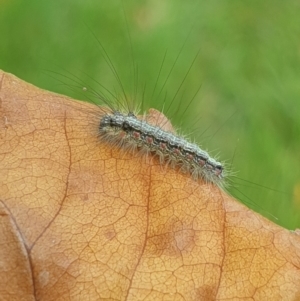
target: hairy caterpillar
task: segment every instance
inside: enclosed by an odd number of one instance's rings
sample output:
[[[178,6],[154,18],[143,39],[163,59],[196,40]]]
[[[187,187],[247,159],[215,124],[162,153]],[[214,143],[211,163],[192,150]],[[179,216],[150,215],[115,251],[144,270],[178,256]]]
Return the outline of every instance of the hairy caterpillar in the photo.
[[[125,115],[119,112],[114,113],[105,115],[101,118],[99,128],[100,135],[106,140],[121,146],[119,147],[138,149],[142,152],[148,154],[148,153],[157,155],[159,157],[161,164],[168,163],[175,167],[179,166],[182,171],[190,173],[195,179],[200,178],[206,181],[221,185],[223,177],[223,167],[221,163],[212,158],[198,146],[185,140],[185,139],[172,133],[150,124],[143,120],[140,120],[132,113]]]

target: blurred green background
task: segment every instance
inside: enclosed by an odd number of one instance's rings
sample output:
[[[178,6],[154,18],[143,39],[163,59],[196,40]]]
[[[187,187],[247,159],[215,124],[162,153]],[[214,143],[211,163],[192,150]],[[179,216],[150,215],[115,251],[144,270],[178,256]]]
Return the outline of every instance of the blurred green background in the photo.
[[[89,99],[88,95],[83,95],[81,87],[93,85],[97,90],[102,90],[94,79],[122,98],[122,91],[99,46],[99,42],[104,46],[120,77],[128,97],[140,103],[144,93],[144,108],[154,107],[164,111],[176,127],[196,141],[212,155],[216,155],[237,173],[238,179],[232,178],[230,192],[240,200],[277,223],[289,229],[300,227],[300,59],[300,28],[299,24],[300,2],[290,0],[241,1],[229,0],[215,1],[143,0],[122,1],[117,0],[105,1],[88,0],[80,1],[2,0],[0,15],[0,68],[17,76],[39,87],[83,99]],[[199,92],[185,113],[186,108],[199,87]],[[67,77],[78,78],[77,83]],[[157,79],[156,92],[152,93]]]

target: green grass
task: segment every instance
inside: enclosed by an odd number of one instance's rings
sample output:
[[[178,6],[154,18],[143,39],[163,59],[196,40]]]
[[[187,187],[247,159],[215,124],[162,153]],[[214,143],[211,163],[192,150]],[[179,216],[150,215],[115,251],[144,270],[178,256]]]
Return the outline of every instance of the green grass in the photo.
[[[245,183],[237,187],[247,198],[232,189],[232,193],[257,211],[272,219],[271,214],[278,218],[276,222],[290,229],[300,228],[300,196],[295,196],[295,191],[300,189],[300,50],[299,2],[290,0],[284,1],[196,1],[167,0],[163,1],[123,0],[128,22],[128,30],[125,21],[121,1],[84,1],[6,1],[1,4],[0,19],[0,68],[40,87],[83,99],[82,93],[69,90],[45,74],[44,69],[77,75],[87,84],[91,84],[91,79],[79,71],[82,70],[111,90],[122,93],[101,52],[93,33],[104,46],[116,68],[128,95],[134,99],[134,86],[140,88],[136,98],[140,100],[145,82],[147,87],[144,103],[149,107],[162,108],[166,94],[165,113],[183,133],[190,133],[204,148],[208,149],[233,166],[240,178],[284,192],[280,193]],[[179,58],[161,96],[150,97],[165,53],[167,54],[162,73],[158,81],[158,88],[162,86],[178,54]],[[134,80],[128,31],[131,38],[134,60],[138,67],[138,84]],[[198,51],[199,53],[177,97],[172,99]],[[181,116],[192,96],[200,86],[200,91],[187,113]],[[181,101],[181,108],[176,112]]]

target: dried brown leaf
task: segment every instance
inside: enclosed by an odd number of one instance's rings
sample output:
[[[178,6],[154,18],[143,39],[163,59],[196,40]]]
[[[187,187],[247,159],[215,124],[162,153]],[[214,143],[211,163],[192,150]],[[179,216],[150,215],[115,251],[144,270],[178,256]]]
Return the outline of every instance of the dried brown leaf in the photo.
[[[42,90],[24,82],[9,74],[0,72],[0,226],[0,300],[217,300],[300,300],[300,235],[281,228],[245,207],[215,186],[193,181],[190,177],[170,168],[162,168],[157,160],[142,160],[135,154],[125,153],[121,150],[101,142],[97,137],[97,107]],[[149,120],[165,117],[156,111],[151,111]]]

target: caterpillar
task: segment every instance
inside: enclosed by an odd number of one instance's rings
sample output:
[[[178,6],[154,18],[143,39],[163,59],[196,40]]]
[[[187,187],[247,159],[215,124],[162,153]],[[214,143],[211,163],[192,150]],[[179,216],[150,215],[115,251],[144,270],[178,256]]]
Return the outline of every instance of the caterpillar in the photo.
[[[161,164],[169,164],[173,167],[179,167],[183,172],[187,172],[195,179],[201,178],[205,181],[221,185],[224,177],[223,165],[219,162],[209,156],[207,152],[203,150],[196,144],[189,142],[182,137],[164,130],[157,126],[151,125],[145,120],[138,119],[136,115],[132,113],[124,114],[118,111],[109,114],[105,114],[100,120],[99,129],[99,136],[109,142],[117,145],[126,149],[136,149],[145,154],[157,155]]]

